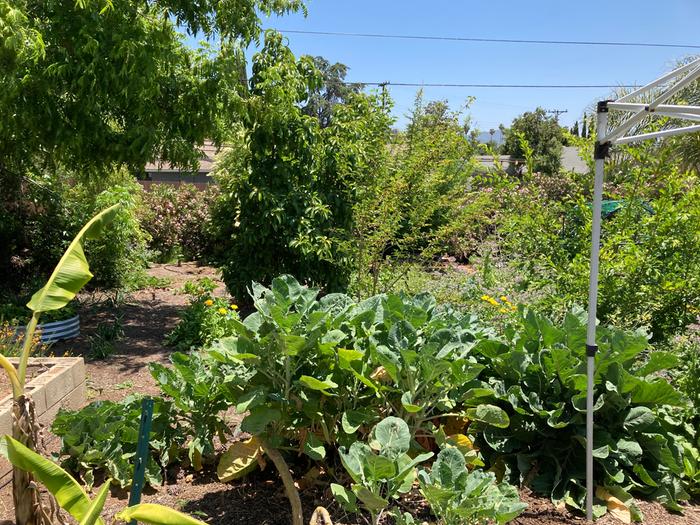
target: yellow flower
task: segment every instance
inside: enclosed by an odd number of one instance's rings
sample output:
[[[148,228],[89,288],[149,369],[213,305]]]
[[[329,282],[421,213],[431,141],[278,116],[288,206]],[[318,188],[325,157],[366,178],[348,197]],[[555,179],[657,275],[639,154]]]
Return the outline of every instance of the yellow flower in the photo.
[[[213,304],[213,300],[211,299],[207,299],[209,300],[206,300],[204,304],[208,306],[212,306]]]
[[[501,301],[508,303],[509,301],[507,297],[506,296],[502,296],[500,297]]]
[[[230,307],[233,310],[238,310],[239,306],[235,304],[231,304]]]
[[[219,308],[218,311],[222,315],[227,313],[228,312],[227,309],[223,308]]]

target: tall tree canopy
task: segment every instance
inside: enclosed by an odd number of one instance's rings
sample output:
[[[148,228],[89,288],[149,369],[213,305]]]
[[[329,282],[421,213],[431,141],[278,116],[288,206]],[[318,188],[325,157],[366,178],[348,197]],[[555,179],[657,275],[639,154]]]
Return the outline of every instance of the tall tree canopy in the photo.
[[[21,172],[31,165],[41,167],[58,163],[83,169],[117,163],[139,167],[156,156],[184,166],[196,163],[198,154],[196,147],[206,138],[221,140],[224,120],[237,103],[242,59],[241,47],[258,38],[260,31],[259,13],[282,13],[303,8],[300,0],[0,0],[0,159],[2,172]],[[192,35],[216,36],[216,47],[206,45],[196,51],[187,47],[179,28]]]
[[[561,164],[561,153],[564,137],[563,132],[556,118],[552,116],[548,116],[544,109],[538,108],[532,112],[527,112],[514,119],[510,129],[506,133],[504,148],[504,153],[520,158],[524,158],[524,152],[518,134],[523,133],[533,151],[534,157],[534,169],[548,174],[556,174]]]
[[[362,84],[345,83],[348,67],[341,63],[331,64],[325,57],[317,56],[313,58],[313,63],[320,73],[322,78],[322,83],[313,87],[303,108],[303,114],[317,117],[322,128],[329,127],[334,105],[347,102],[352,95],[360,92]]]

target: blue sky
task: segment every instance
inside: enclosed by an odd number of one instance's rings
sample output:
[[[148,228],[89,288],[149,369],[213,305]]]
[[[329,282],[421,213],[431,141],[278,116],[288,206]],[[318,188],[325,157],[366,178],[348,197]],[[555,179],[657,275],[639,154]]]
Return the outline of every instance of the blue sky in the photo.
[[[297,14],[264,20],[264,27],[276,29],[526,39],[612,41],[639,41],[698,45],[697,23],[700,18],[700,3],[696,0],[644,0],[612,2],[608,0],[532,0],[468,1],[366,0],[308,0],[308,17]],[[689,54],[692,50],[661,48],[633,48],[421,41],[288,34],[289,44],[295,54],[322,55],[331,61],[344,63],[350,67],[348,81],[377,82],[575,84],[619,84],[648,82],[670,68],[675,60]],[[571,125],[591,103],[607,95],[606,90],[587,89],[573,90],[430,88],[424,88],[425,99],[447,99],[453,108],[459,107],[470,96],[477,97],[470,110],[475,126],[483,130],[509,123],[520,113],[538,107],[569,110],[559,118],[562,124]],[[403,126],[417,88],[390,86],[399,128]]]

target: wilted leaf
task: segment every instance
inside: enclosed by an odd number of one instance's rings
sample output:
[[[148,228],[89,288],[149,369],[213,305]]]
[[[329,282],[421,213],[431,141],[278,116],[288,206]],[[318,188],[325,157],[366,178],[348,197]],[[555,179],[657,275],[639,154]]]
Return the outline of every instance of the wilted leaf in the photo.
[[[221,457],[217,469],[217,474],[220,481],[226,482],[240,478],[244,476],[256,467],[258,457],[263,454],[263,450],[257,437],[252,437],[245,441],[239,441],[231,444]]]

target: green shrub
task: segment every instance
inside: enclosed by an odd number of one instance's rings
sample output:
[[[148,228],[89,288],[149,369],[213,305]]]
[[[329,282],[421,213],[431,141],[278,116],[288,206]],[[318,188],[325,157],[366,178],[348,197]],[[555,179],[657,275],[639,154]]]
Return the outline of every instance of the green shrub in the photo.
[[[357,434],[366,435],[369,427],[381,417],[396,416],[406,420],[413,435],[429,432],[436,420],[447,413],[464,411],[470,418],[501,427],[509,425],[505,413],[497,407],[472,403],[465,393],[481,384],[477,377],[483,369],[469,351],[484,334],[473,317],[437,307],[433,298],[426,294],[410,297],[395,295],[379,295],[358,303],[343,294],[331,294],[317,300],[318,291],[304,287],[290,276],[273,279],[271,288],[253,284],[253,298],[256,311],[235,325],[235,337],[225,338],[212,348],[213,355],[225,362],[244,362],[253,374],[235,401],[238,412],[249,411],[241,424],[242,430],[269,440],[274,446],[292,444],[315,460],[326,456],[326,448],[353,442]]]
[[[371,514],[371,524],[376,525],[382,512],[390,505],[390,501],[410,491],[416,478],[416,466],[432,457],[432,452],[422,454],[412,457],[408,455],[411,442],[411,435],[407,424],[401,419],[394,417],[387,417],[378,423],[371,432],[370,443],[354,442],[347,451],[341,446],[340,455],[343,465],[353,481],[350,492],[341,485],[331,484],[331,490],[336,498],[346,510],[353,512],[357,511],[357,500]]]
[[[86,242],[85,249],[86,255],[89,259],[95,276],[91,284],[98,287],[113,288],[128,288],[138,285],[145,273],[146,261],[146,247],[147,235],[141,228],[136,215],[140,202],[142,192],[141,187],[130,174],[121,172],[110,176],[106,190],[99,191],[101,187],[86,183],[78,183],[70,188],[67,203],[72,209],[71,220],[76,229],[97,211],[118,203],[122,205],[110,228],[100,240]]]
[[[246,287],[253,281],[269,284],[274,276],[288,272],[296,275],[305,282],[315,283],[329,291],[339,291],[346,287],[352,266],[351,235],[353,223],[353,206],[364,182],[373,176],[375,163],[374,152],[383,150],[389,121],[377,98],[360,94],[351,95],[351,103],[334,105],[333,120],[323,129],[316,118],[304,115],[299,105],[319,83],[320,77],[310,57],[295,59],[278,34],[267,32],[264,50],[254,56],[250,95],[245,101],[241,128],[234,134],[229,152],[223,155],[216,169],[216,176],[222,190],[214,216],[219,260],[224,280],[231,294],[240,301],[247,299]]]
[[[551,495],[553,500],[582,509],[585,493],[585,402],[586,398],[585,315],[569,313],[561,328],[530,311],[525,311],[520,321],[507,329],[501,338],[480,341],[474,348],[486,368],[480,377],[484,382],[483,401],[495,403],[508,413],[510,424],[506,429],[491,427],[483,430],[482,451],[489,462],[509,479],[520,480],[536,492]],[[670,509],[681,510],[678,502],[689,497],[679,484],[683,469],[681,454],[673,439],[665,430],[655,410],[670,405],[683,405],[681,394],[656,373],[677,365],[677,360],[671,353],[653,352],[647,360],[641,357],[649,345],[645,335],[598,327],[599,352],[596,357],[594,471],[596,483],[623,501],[630,501],[629,491],[657,500]],[[628,504],[633,515],[639,513],[632,503]],[[605,512],[605,507],[598,506],[596,512]]]
[[[0,176],[0,259],[0,295],[29,293],[34,287],[28,283],[36,279],[40,280],[50,273],[69,241],[71,209],[65,203],[66,180],[62,173],[51,175],[40,172],[28,172],[13,185],[11,177]]]
[[[93,486],[96,471],[105,471],[121,488],[131,485],[134,468],[133,458],[136,453],[141,413],[141,396],[129,396],[120,402],[97,401],[78,411],[60,410],[51,427],[52,433],[61,438],[61,448],[56,457],[64,468],[79,474],[89,489]],[[155,398],[150,444],[151,450],[146,469],[146,481],[153,486],[162,484],[162,470],[173,458],[172,453],[184,440],[173,403]]]
[[[217,187],[211,186],[204,190],[199,190],[193,185],[184,184],[176,187],[166,184],[156,184],[143,194],[142,204],[139,208],[139,218],[141,226],[150,236],[148,247],[159,261],[166,262],[179,257],[189,260],[207,260],[213,252],[211,234],[211,210],[217,194]]]
[[[469,471],[464,455],[455,447],[447,447],[440,451],[430,471],[420,470],[418,474],[422,493],[430,505],[431,511],[438,519],[439,525],[484,525],[493,523],[504,524],[516,518],[528,505],[521,503],[517,489],[507,483],[498,483],[495,474],[477,469]]]
[[[230,400],[240,387],[238,386],[249,378],[249,374],[239,365],[224,365],[204,352],[192,352],[188,354],[176,352],[170,358],[172,366],[168,367],[155,363],[149,364],[151,373],[162,393],[170,399],[176,412],[182,436],[186,438],[186,446],[190,462],[196,470],[200,470],[204,461],[211,461],[214,454],[214,437],[218,437],[221,443],[226,443],[229,428],[224,419],[223,414],[230,405]]]
[[[166,336],[166,344],[184,351],[192,349],[207,347],[215,341],[235,334],[234,324],[239,318],[237,305],[224,298],[213,296],[212,293],[217,285],[210,279],[206,278],[193,283],[189,282],[184,285],[184,292],[191,296],[190,304],[182,311],[178,325]]]

